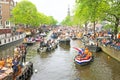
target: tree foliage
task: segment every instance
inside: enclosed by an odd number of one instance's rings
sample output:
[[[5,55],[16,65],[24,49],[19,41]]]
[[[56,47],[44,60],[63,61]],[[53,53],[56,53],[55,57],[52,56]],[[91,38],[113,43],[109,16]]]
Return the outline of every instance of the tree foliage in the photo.
[[[16,24],[22,24],[29,25],[34,27],[38,26],[42,24],[46,24],[50,25],[55,24],[58,22],[52,17],[46,16],[46,15],[40,12],[38,12],[36,7],[33,3],[28,1],[29,0],[22,0],[21,2],[17,3],[17,4],[12,11],[12,15],[14,16],[11,17],[11,21],[12,21]]]
[[[76,4],[74,12],[74,22],[75,20],[78,25],[78,23],[85,24],[87,22],[94,22],[94,24],[99,21],[107,20],[107,21],[111,22],[112,25],[113,23],[115,28],[114,29],[115,34],[117,34],[117,29],[119,24],[120,18],[120,1],[118,0],[76,0]],[[94,26],[95,28],[95,25]]]
[[[68,15],[69,16],[64,17],[66,18],[61,22],[62,25],[67,26],[72,26],[72,17]]]

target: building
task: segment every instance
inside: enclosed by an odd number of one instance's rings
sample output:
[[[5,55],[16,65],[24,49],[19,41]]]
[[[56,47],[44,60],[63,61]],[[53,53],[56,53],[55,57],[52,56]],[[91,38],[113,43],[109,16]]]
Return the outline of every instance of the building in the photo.
[[[10,22],[10,17],[12,16],[11,11],[15,5],[14,1],[12,0],[0,0],[0,28],[10,28],[14,26],[15,25]]]

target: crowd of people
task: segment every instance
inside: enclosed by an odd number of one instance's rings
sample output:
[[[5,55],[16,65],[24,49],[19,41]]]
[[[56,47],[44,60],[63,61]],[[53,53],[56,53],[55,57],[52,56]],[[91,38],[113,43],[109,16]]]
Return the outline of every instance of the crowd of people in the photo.
[[[48,39],[50,40],[45,40],[44,37],[43,37],[40,42],[40,48],[48,47],[47,48],[47,49],[49,52],[52,48],[53,47],[57,44],[56,40]]]
[[[78,54],[76,58],[77,58],[77,60],[81,61],[82,60],[86,60],[93,56],[91,51],[88,51],[90,50],[86,47],[84,51],[82,52],[84,53],[78,52],[81,54]]]
[[[7,55],[7,57],[5,58],[0,58],[0,70],[3,71],[1,70],[5,67],[13,70],[13,74],[16,75],[20,70],[19,69],[23,67],[23,63],[27,62],[26,61],[26,56],[27,52],[26,47],[23,43],[22,45],[18,46],[17,45],[14,49],[14,55],[13,56]]]

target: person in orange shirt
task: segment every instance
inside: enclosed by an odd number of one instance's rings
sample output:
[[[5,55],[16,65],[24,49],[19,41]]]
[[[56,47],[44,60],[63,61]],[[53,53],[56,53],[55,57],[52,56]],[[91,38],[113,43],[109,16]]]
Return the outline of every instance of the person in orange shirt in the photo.
[[[84,58],[81,58],[81,60],[86,60],[90,58],[91,56],[92,58],[92,54],[89,50],[88,52]]]
[[[8,68],[12,68],[12,58],[9,56],[8,55],[6,61],[6,65]]]
[[[118,33],[117,38],[120,39],[120,33]]]
[[[5,66],[5,62],[4,58],[1,58],[0,61],[0,69],[1,69]]]
[[[86,46],[84,53],[86,56],[88,54],[89,50]]]

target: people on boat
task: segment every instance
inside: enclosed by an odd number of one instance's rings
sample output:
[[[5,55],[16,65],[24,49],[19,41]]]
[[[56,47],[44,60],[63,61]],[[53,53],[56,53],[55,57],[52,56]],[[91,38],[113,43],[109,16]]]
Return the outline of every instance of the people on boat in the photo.
[[[18,57],[19,56],[20,48],[21,47],[17,46],[14,48],[14,57]]]
[[[86,47],[83,54],[83,57],[87,57],[85,56],[89,53],[89,49]]]
[[[51,45],[51,39],[47,41],[46,46],[48,51],[50,51],[52,46]]]
[[[0,58],[0,70],[5,66],[5,62],[4,58]]]
[[[92,54],[87,47],[86,47],[83,53],[84,54],[78,54],[76,58],[78,59],[76,60],[86,60],[90,58],[91,56],[92,58]]]
[[[11,57],[8,55],[6,59],[6,67],[11,68],[12,68],[12,57]]]
[[[92,53],[90,52],[88,52],[85,57],[79,59],[82,60],[86,60],[90,58],[91,56],[92,58]]]
[[[26,38],[25,37],[23,42],[27,42],[29,40]]]
[[[13,65],[12,66],[13,71],[14,75],[18,72],[18,68],[19,62],[17,57],[15,57],[12,62]]]
[[[44,38],[42,38],[42,40],[40,42],[40,48],[46,47],[46,44]]]

